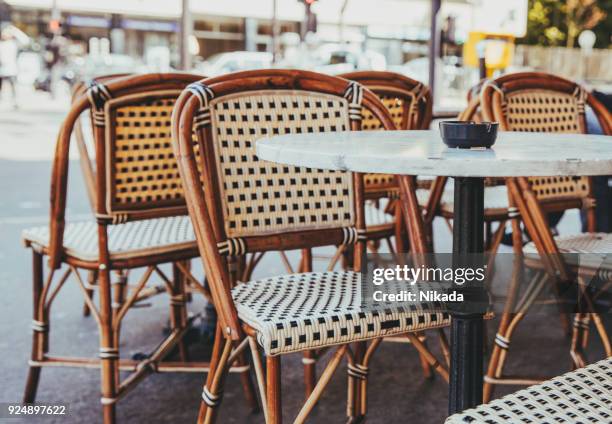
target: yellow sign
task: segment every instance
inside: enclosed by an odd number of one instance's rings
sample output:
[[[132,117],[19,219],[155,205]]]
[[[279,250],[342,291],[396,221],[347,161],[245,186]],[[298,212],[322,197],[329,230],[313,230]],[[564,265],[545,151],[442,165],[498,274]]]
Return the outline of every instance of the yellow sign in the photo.
[[[479,58],[484,55],[487,71],[487,76],[491,75],[493,71],[507,68],[512,62],[514,51],[514,42],[515,38],[512,34],[477,32],[470,32],[468,38],[463,47],[463,61],[465,66],[479,67]]]

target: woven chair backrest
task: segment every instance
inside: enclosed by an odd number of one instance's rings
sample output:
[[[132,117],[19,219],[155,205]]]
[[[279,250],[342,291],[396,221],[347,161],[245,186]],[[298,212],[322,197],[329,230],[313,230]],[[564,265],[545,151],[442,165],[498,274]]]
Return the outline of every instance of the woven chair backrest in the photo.
[[[361,71],[341,75],[341,77],[360,83],[375,93],[389,113],[397,130],[412,130],[429,128],[431,122],[432,100],[429,89],[424,84],[400,74],[384,71]],[[364,176],[366,191],[376,191],[380,190],[385,193],[394,191],[397,186],[394,176],[389,174],[369,173]],[[380,130],[384,128],[380,119],[367,109],[363,107],[362,114],[362,130]]]
[[[344,172],[304,168],[261,161],[256,156],[255,141],[261,137],[285,134],[346,131],[350,129],[348,101],[344,98],[323,93],[289,90],[261,90],[232,94],[210,101],[211,121],[219,188],[227,237],[238,237],[295,230],[320,229],[334,227],[351,227],[355,225],[354,198],[351,174]]]
[[[431,122],[432,99],[428,87],[422,83],[397,73],[384,71],[360,71],[339,75],[343,78],[360,83],[375,93],[388,110],[396,129],[404,130],[417,129],[428,129]],[[363,108],[362,130],[379,130],[384,128],[380,120],[368,110]]]
[[[171,132],[171,116],[176,99],[187,85],[201,78],[197,75],[179,74],[158,74],[159,78],[151,78],[152,74],[126,77],[106,83],[97,81],[90,86],[86,93],[91,105],[96,146],[97,190],[97,214],[118,223],[129,220],[181,214],[186,214],[184,195],[172,147]]]
[[[535,73],[522,73],[508,75],[485,83],[481,96],[482,107],[488,119],[499,121],[501,130],[510,131],[568,133],[586,133],[585,106],[593,99],[584,88],[573,82],[552,75]],[[530,177],[529,182],[539,201],[555,201],[571,199],[584,199],[591,195],[590,179],[586,177]]]
[[[83,175],[88,196],[92,210],[96,211],[95,159],[93,141],[94,136],[92,131],[84,131],[83,122],[88,121],[86,128],[90,130],[93,126],[93,117],[92,110],[88,109],[87,116],[82,116],[75,125],[74,132],[75,139],[79,153],[79,159]],[[88,87],[97,83],[107,83],[110,81],[128,76],[130,74],[110,74],[98,76],[87,82],[83,81],[76,82],[72,88],[71,100],[73,104],[81,96],[86,93]]]

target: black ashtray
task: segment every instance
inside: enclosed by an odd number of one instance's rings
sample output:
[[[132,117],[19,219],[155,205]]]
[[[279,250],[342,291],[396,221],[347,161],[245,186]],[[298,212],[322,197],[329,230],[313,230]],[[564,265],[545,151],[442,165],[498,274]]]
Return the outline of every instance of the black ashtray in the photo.
[[[439,123],[440,131],[443,141],[448,147],[468,149],[471,148],[489,148],[495,143],[498,126],[498,122],[492,122],[476,123],[472,121],[443,121]]]

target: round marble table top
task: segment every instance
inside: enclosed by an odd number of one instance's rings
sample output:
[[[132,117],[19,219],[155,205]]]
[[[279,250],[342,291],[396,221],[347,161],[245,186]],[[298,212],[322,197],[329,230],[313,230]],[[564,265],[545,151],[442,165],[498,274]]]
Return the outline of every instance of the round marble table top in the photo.
[[[278,163],[322,169],[346,170],[360,172],[417,175],[471,177],[547,176],[594,175],[612,175],[612,137],[597,135],[540,133],[500,132],[492,149],[451,149],[444,145],[437,130],[421,131],[370,131],[302,134],[290,134],[261,139],[256,142],[257,155],[261,159]]]

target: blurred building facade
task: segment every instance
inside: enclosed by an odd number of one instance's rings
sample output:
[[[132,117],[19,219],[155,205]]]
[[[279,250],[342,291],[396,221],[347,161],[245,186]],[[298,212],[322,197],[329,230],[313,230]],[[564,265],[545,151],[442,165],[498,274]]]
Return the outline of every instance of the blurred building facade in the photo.
[[[109,38],[111,52],[143,57],[151,47],[168,46],[173,56],[178,55],[178,37],[181,2],[177,0],[107,0],[100,2],[77,0],[3,0],[9,6],[11,22],[33,38],[48,33],[54,7],[61,13],[62,33],[71,40],[83,43],[86,49],[90,38]],[[384,53],[391,63],[401,64],[411,52],[402,44],[407,41],[426,44],[429,38],[428,28],[429,0],[379,0],[375,3],[367,0],[327,0],[313,2],[312,9],[316,13],[317,35],[320,42],[349,42],[362,44]],[[255,51],[272,51],[273,15],[277,17],[280,33],[300,33],[304,21],[305,7],[304,0],[266,0],[248,1],[240,0],[206,1],[191,0],[191,11],[194,24],[194,34],[198,41],[198,55],[205,58],[219,52],[240,50]],[[472,6],[466,1],[452,0],[444,2],[445,15],[465,16],[457,22],[468,22]]]

